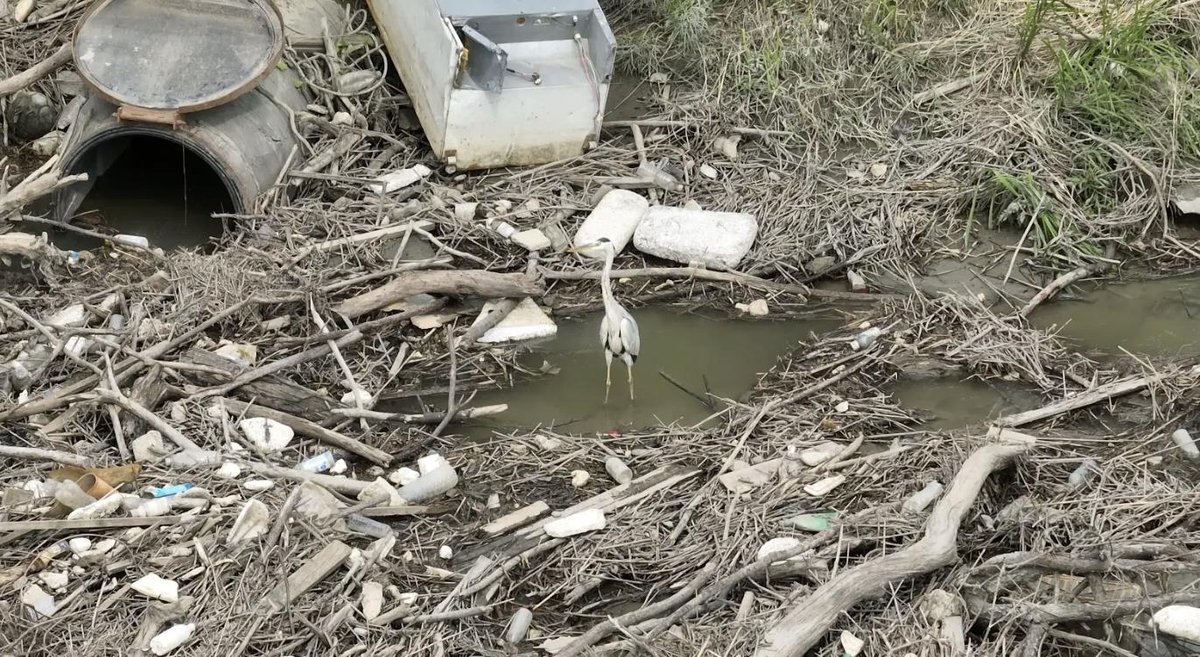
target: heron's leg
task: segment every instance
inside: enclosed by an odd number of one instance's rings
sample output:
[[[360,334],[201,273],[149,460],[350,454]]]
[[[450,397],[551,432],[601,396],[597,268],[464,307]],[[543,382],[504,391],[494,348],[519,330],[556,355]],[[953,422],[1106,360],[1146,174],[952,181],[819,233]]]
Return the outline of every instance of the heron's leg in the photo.
[[[607,404],[609,400],[609,393],[611,385],[611,375],[612,353],[606,349],[605,351],[606,369],[606,386],[604,403]]]
[[[626,359],[627,371],[627,376],[629,388],[630,400],[633,401],[634,397],[634,389],[632,375],[632,369],[633,365],[630,360]]]

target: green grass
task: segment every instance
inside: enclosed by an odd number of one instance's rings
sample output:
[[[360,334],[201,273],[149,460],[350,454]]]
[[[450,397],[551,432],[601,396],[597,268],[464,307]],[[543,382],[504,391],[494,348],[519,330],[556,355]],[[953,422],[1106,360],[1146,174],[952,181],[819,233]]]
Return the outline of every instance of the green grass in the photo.
[[[1028,245],[1041,255],[1065,261],[1074,265],[1087,259],[1100,256],[1102,251],[1089,237],[1085,235],[1064,210],[1060,202],[1047,192],[1030,172],[1012,172],[993,170],[989,189],[991,209],[988,215],[995,218],[1001,223],[1012,223],[1021,230],[1028,233],[1031,239]]]
[[[1115,1],[1101,13],[1102,28],[1098,36],[1081,47],[1060,46],[1055,49],[1055,70],[1049,82],[1057,97],[1060,114],[1079,129],[1124,142],[1136,142],[1165,151],[1175,150],[1191,158],[1200,157],[1200,96],[1194,77],[1200,72],[1200,61],[1192,47],[1192,33],[1170,23],[1160,2],[1142,3],[1131,13],[1118,11],[1121,6]]]

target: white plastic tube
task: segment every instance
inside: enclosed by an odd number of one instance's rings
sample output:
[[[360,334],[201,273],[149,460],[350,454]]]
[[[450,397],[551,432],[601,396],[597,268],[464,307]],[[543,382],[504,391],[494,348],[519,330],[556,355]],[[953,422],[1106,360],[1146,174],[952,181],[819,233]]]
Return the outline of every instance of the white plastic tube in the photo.
[[[399,496],[409,502],[418,502],[435,498],[444,494],[454,488],[459,482],[457,473],[453,467],[448,465],[441,465],[399,489]]]
[[[166,630],[161,632],[151,639],[150,646],[151,650],[155,655],[162,656],[171,652],[182,645],[190,639],[195,629],[195,624],[187,623],[189,624],[177,624]]]
[[[532,612],[527,608],[519,608],[510,621],[505,637],[505,641],[510,645],[519,643],[525,639],[532,622]]]
[[[563,538],[605,528],[606,524],[606,517],[601,509],[588,509],[568,516],[551,521],[544,526],[544,530],[547,535],[557,538]]]
[[[914,513],[921,513],[942,494],[944,487],[940,482],[935,481],[931,481],[921,490],[909,497],[904,503],[902,508],[906,511]]]
[[[620,459],[614,456],[611,456],[605,459],[605,467],[610,477],[619,484],[626,484],[633,480],[633,474],[630,468]]]
[[[1184,454],[1186,458],[1193,460],[1200,459],[1200,451],[1189,432],[1185,428],[1180,428],[1172,433],[1172,440]]]

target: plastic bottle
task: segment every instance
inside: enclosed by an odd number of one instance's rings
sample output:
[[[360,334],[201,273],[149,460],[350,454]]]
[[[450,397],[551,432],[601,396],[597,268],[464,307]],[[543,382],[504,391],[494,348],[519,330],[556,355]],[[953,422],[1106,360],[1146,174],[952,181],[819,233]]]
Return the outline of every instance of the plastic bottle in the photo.
[[[588,509],[547,523],[544,527],[545,534],[555,538],[564,538],[596,530],[603,529],[606,525],[606,517],[601,509]]]
[[[160,657],[169,653],[182,645],[190,639],[195,629],[195,624],[188,623],[186,624],[177,624],[153,637],[150,642],[150,647],[152,652]]]
[[[624,464],[622,460],[614,456],[611,456],[605,459],[605,466],[606,470],[613,480],[620,484],[626,484],[633,480],[633,475],[631,469]]]
[[[914,513],[921,513],[935,500],[941,495],[944,489],[943,485],[939,482],[935,481],[931,481],[921,490],[914,494],[905,501],[902,508],[906,511]]]
[[[870,327],[856,335],[851,344],[851,348],[856,351],[865,349],[872,345],[882,334],[882,330],[877,327]]]
[[[458,483],[458,475],[454,468],[448,465],[442,465],[399,489],[398,494],[405,500],[409,502],[418,502],[434,498],[444,494],[454,488]]]
[[[517,644],[524,640],[531,625],[533,616],[531,611],[527,608],[522,607],[515,612],[510,622],[505,635],[505,641],[510,645]]]
[[[159,517],[167,514],[173,509],[173,500],[168,497],[155,498],[157,499],[145,500],[129,511],[130,515],[134,517]]]
[[[643,162],[638,166],[637,175],[652,182],[656,185],[668,191],[679,191],[684,187],[675,176],[659,167],[648,162]]]
[[[1185,428],[1180,428],[1173,432],[1171,437],[1173,441],[1180,449],[1186,458],[1194,460],[1200,459],[1200,448],[1198,448],[1189,432]]]
[[[1098,469],[1098,463],[1093,459],[1087,459],[1077,467],[1069,476],[1068,481],[1068,486],[1072,489],[1077,489],[1082,487],[1090,481]]]
[[[344,520],[347,531],[375,538],[383,538],[392,534],[393,530],[388,525],[359,514],[349,514]]]
[[[332,452],[327,450],[327,451],[307,459],[298,464],[297,469],[313,473],[321,473],[331,469],[336,461]]]
[[[389,173],[379,177],[377,181],[368,185],[371,191],[380,194],[387,194],[414,184],[431,175],[432,171],[424,165],[418,164],[412,167]]]

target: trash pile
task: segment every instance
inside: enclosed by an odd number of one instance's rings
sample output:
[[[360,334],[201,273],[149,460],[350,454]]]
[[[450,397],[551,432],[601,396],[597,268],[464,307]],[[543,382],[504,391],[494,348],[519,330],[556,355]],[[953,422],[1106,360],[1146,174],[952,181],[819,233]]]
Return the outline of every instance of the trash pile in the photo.
[[[607,122],[595,148],[567,161],[510,170],[452,173],[432,156],[366,9],[343,9],[344,27],[288,38],[278,70],[295,75],[308,102],[285,116],[296,143],[284,170],[210,248],[164,251],[142,236],[48,219],[33,203],[71,182],[59,162],[71,125],[70,48],[59,43],[90,2],[19,3],[0,33],[16,50],[0,83],[21,147],[7,151],[0,189],[0,559],[0,655],[636,654],[841,655],[1196,654],[1200,647],[1200,527],[1195,506],[1200,368],[1194,358],[1093,359],[1025,321],[1035,306],[1099,268],[1054,272],[1009,311],[972,292],[934,296],[884,285],[888,276],[929,255],[918,247],[927,182],[892,181],[913,163],[876,161],[819,195],[808,163],[779,131],[736,125],[742,115],[688,115],[697,94],[672,94],[666,73],[650,77],[664,116]],[[574,435],[549,427],[527,427],[479,440],[462,435],[463,423],[507,411],[473,396],[540,373],[517,358],[524,341],[554,336],[560,319],[597,309],[602,264],[567,251],[603,239],[619,254],[610,275],[619,298],[633,309],[672,302],[760,319],[836,302],[842,328],[797,344],[739,400],[698,393],[715,410],[707,422]],[[931,373],[1013,382],[1043,397],[1044,404],[958,431],[933,432],[885,391],[889,382]],[[59,249],[42,230],[84,233],[100,242],[91,250]],[[811,231],[808,197],[828,215]]]

